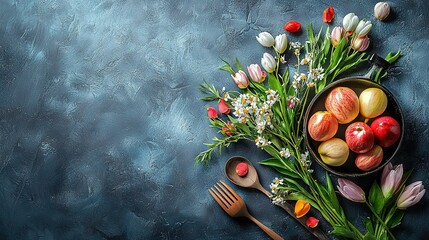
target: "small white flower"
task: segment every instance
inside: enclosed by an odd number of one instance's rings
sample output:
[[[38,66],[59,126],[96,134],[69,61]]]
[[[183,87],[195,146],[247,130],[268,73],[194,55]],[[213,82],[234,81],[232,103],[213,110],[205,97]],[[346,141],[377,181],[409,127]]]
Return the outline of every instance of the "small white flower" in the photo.
[[[279,205],[284,203],[285,202],[283,198],[279,196],[276,196],[272,199],[272,203],[276,205]]]
[[[225,92],[223,97],[224,101],[229,101],[231,98],[228,92]]]
[[[277,185],[278,187],[278,185],[282,185],[283,183],[283,179],[280,179],[276,177],[275,179],[274,177],[273,183]]]
[[[280,152],[281,157],[288,158],[291,156],[289,148],[282,148]]]
[[[279,190],[278,185],[279,184],[271,183],[270,186],[271,191],[273,194],[277,194],[278,190]]]
[[[301,47],[302,46],[300,42],[291,42],[290,44],[293,49],[300,49]]]
[[[323,80],[324,76],[324,69],[320,67],[319,68],[315,68],[310,70],[308,73],[308,79],[311,79],[315,81]]]

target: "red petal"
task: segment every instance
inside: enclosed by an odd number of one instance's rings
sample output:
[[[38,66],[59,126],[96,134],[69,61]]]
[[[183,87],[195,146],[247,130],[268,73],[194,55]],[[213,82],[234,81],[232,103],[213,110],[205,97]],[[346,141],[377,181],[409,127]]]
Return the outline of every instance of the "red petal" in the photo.
[[[229,106],[225,103],[224,99],[220,99],[220,101],[218,105],[219,111],[220,112],[224,114],[228,114],[230,111]]]
[[[311,228],[313,228],[317,227],[317,226],[319,222],[319,220],[313,217],[309,217],[306,221],[306,225]]]
[[[323,22],[327,23],[331,22],[334,17],[335,13],[335,12],[332,6],[329,6],[328,8],[323,11],[323,15],[322,18]]]
[[[301,24],[297,21],[288,21],[290,22],[286,23],[284,27],[283,27],[285,31],[291,32],[295,32],[299,31],[299,30],[301,26]]]
[[[217,110],[213,108],[209,107],[208,109],[207,107],[208,116],[210,119],[217,118],[218,116]]]

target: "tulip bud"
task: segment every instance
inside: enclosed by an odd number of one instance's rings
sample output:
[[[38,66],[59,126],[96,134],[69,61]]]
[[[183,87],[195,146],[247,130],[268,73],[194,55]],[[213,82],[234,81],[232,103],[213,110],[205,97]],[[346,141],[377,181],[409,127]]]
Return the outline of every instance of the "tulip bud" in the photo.
[[[229,114],[230,110],[229,106],[228,106],[223,98],[219,100],[218,106],[219,112],[223,113],[224,114]]]
[[[363,37],[367,35],[371,29],[372,27],[371,21],[361,20],[357,26],[356,29],[356,36],[359,37]]]
[[[298,32],[300,30],[301,24],[297,21],[290,21],[284,25],[283,29],[286,31],[294,33],[294,32]]]
[[[275,48],[277,52],[281,54],[284,53],[288,45],[288,40],[286,34],[283,34],[276,36],[275,41]]]
[[[257,36],[256,37],[257,40],[262,46],[267,47],[271,47],[273,46],[275,42],[273,37],[270,33],[266,32],[262,32]]]
[[[336,27],[332,30],[331,37],[331,42],[334,47],[338,45],[340,41],[344,34],[344,28],[342,27]]]
[[[257,64],[251,64],[251,65],[247,67],[248,72],[252,80],[256,82],[261,83],[265,80],[266,76],[266,72],[261,70],[260,66]]]
[[[343,26],[345,30],[345,31],[349,32],[353,32],[356,28],[359,22],[359,18],[353,13],[348,13],[343,19]]]
[[[339,185],[337,187],[341,194],[341,195],[350,200],[356,202],[365,202],[366,200],[365,194],[363,190],[357,185],[349,180],[341,178],[338,179],[338,183]]]
[[[400,209],[405,209],[414,205],[418,203],[421,199],[424,196],[425,192],[424,186],[423,186],[421,181],[417,181],[405,187],[404,191],[403,192],[399,198],[397,204],[397,208]]]
[[[310,209],[311,205],[307,202],[303,200],[298,200],[295,205],[295,207],[294,212],[297,218],[301,218],[302,217],[306,215]]]
[[[275,69],[277,64],[276,61],[272,55],[268,53],[264,53],[262,58],[261,59],[261,63],[263,67],[268,73],[272,73]]]
[[[374,14],[375,18],[376,18],[381,21],[388,17],[388,16],[390,13],[390,5],[386,2],[379,2],[375,5],[374,10]]]
[[[351,46],[354,50],[362,52],[366,50],[368,47],[370,43],[370,38],[369,40],[368,36],[363,36],[365,37],[355,37],[352,39]]]
[[[393,194],[393,193],[397,191],[403,174],[403,168],[402,164],[395,166],[395,169],[391,163],[389,163],[384,167],[381,178],[381,189],[385,198],[390,198]]]
[[[248,87],[249,83],[249,80],[245,72],[241,70],[239,70],[235,75],[231,75],[232,78],[235,83],[240,89],[244,89]]]
[[[208,117],[211,119],[217,118],[218,117],[218,113],[217,110],[211,107],[210,107],[208,108],[207,109]]]

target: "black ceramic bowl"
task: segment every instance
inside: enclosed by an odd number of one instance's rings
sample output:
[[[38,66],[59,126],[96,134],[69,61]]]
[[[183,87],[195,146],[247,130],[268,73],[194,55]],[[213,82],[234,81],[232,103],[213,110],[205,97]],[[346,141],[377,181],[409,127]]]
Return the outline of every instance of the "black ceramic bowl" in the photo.
[[[305,115],[304,124],[304,131],[306,144],[310,153],[323,168],[334,174],[345,177],[355,177],[367,175],[378,171],[384,167],[394,156],[397,152],[401,144],[404,133],[404,121],[402,111],[397,101],[392,94],[392,93],[382,86],[370,80],[363,77],[351,77],[335,81],[327,86],[313,98],[308,107]],[[394,145],[387,148],[383,147],[383,160],[377,168],[369,171],[363,171],[357,168],[354,163],[357,156],[357,154],[351,151],[345,164],[337,167],[327,165],[322,160],[318,152],[318,148],[321,143],[312,139],[307,130],[307,125],[308,121],[313,114],[318,111],[325,111],[326,109],[324,103],[327,96],[333,88],[340,87],[348,87],[354,90],[358,96],[364,90],[371,87],[378,88],[384,91],[388,99],[388,105],[384,113],[379,116],[390,116],[397,120],[401,127],[401,134],[399,139]],[[334,137],[345,139],[344,134],[347,127],[351,123],[361,121],[363,122],[365,118],[359,114],[352,122],[347,124],[339,124],[338,131]],[[370,119],[366,124],[370,125],[374,119]]]

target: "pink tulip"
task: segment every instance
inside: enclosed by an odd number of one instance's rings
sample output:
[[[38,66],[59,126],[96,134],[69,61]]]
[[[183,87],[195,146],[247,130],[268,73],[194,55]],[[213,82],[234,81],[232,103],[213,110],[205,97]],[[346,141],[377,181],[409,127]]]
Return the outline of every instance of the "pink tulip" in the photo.
[[[239,70],[235,75],[231,75],[235,83],[240,89],[244,89],[248,87],[249,83],[249,80],[245,72],[241,70]]]
[[[370,41],[369,37],[365,35],[366,36],[360,37],[354,37],[351,43],[351,47],[355,50],[361,52],[365,51],[368,47],[370,43]]]
[[[354,183],[349,180],[341,178],[338,179],[338,183],[339,185],[337,187],[341,194],[342,195],[346,198],[352,201],[357,202],[365,202],[366,200],[365,194],[361,187],[360,187]]]
[[[405,209],[414,205],[418,203],[424,195],[425,194],[425,190],[423,184],[422,186],[422,181],[418,181],[406,186],[397,203],[397,208],[400,209]]]
[[[390,198],[393,194],[393,193],[397,191],[401,181],[403,174],[403,168],[402,164],[398,165],[394,167],[390,162],[389,164],[388,164],[384,167],[381,178],[381,187],[383,194],[385,198]]]
[[[256,82],[261,83],[265,80],[266,76],[266,72],[261,70],[260,66],[257,64],[251,64],[251,65],[247,67],[247,69],[251,79]]]
[[[341,39],[344,35],[344,31],[345,32],[343,27],[336,27],[332,30],[331,37],[331,42],[334,47],[338,45]]]

